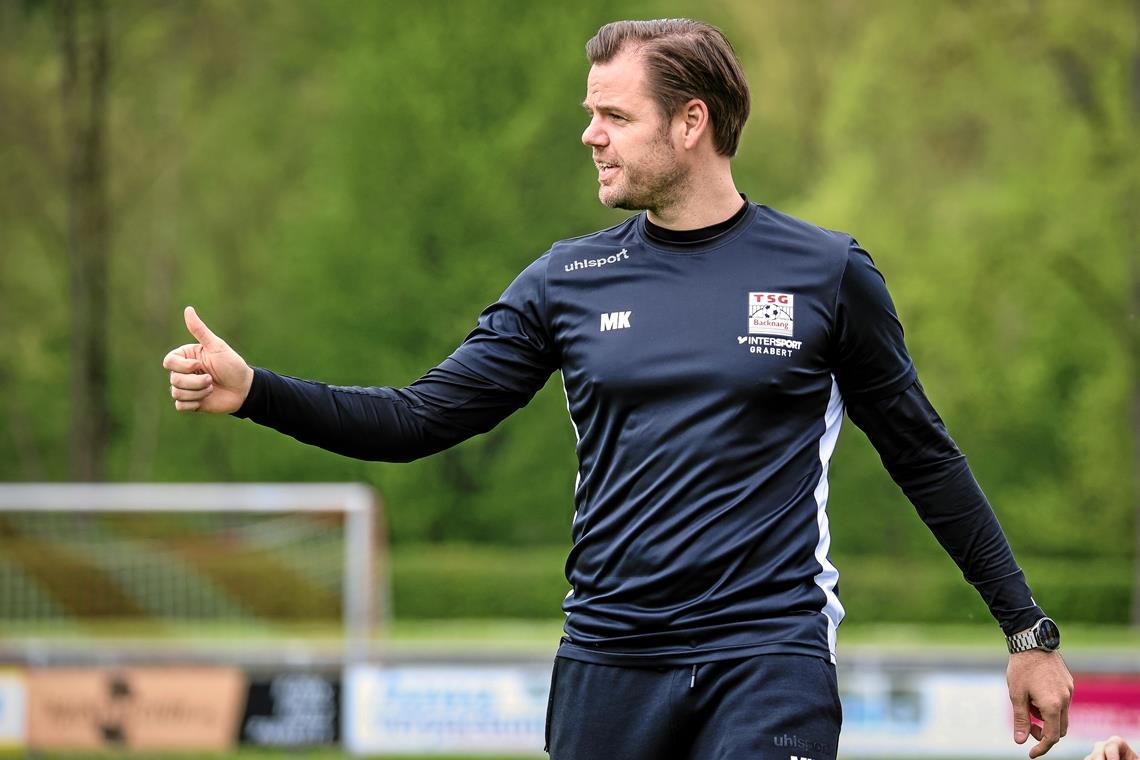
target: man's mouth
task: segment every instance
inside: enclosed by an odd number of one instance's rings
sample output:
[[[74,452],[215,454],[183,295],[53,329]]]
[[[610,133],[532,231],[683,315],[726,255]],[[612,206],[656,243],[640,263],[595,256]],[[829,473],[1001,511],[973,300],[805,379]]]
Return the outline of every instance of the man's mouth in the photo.
[[[599,182],[605,182],[613,178],[619,170],[619,166],[612,163],[600,161],[594,161],[598,170],[598,176]]]

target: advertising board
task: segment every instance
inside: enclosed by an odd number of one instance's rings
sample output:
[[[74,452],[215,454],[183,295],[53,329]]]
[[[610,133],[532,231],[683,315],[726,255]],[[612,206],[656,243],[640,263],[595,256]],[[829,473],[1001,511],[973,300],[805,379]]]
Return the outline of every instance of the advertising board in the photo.
[[[535,755],[541,753],[544,743],[545,716],[551,666],[508,665],[504,666],[381,667],[363,665],[346,670],[343,739],[347,750],[356,753],[419,752],[442,752],[453,751]]]
[[[238,669],[227,667],[184,667],[62,668],[31,669],[27,673],[28,699],[27,711],[28,747],[37,750],[92,749],[129,750],[223,750],[233,745],[245,697],[245,678]]]
[[[251,677],[248,690],[240,737],[240,743],[266,747],[304,747],[335,744],[340,740],[340,680],[317,673],[303,672],[287,672],[267,677]]]
[[[1076,673],[1074,677],[1075,686],[1073,700],[1069,713],[1069,736],[1087,743],[1115,734],[1127,737],[1136,737],[1140,743],[1140,674],[1088,674]]]

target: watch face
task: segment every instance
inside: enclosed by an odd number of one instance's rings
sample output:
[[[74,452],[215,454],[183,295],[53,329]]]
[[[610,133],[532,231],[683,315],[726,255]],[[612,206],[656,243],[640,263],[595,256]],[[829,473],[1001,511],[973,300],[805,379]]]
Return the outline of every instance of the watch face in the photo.
[[[1050,618],[1044,618],[1040,622],[1037,628],[1037,639],[1040,646],[1050,650],[1057,649],[1060,645],[1060,633],[1056,624]]]

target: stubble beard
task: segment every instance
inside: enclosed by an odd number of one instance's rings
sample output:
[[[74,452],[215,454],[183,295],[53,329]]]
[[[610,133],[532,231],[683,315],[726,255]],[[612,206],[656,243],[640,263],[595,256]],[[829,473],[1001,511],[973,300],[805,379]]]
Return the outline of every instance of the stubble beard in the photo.
[[[689,177],[689,170],[676,161],[674,152],[668,138],[668,134],[664,131],[653,144],[647,161],[653,168],[644,169],[626,164],[622,165],[623,181],[619,187],[612,188],[608,197],[599,192],[599,200],[607,207],[634,211],[647,210],[658,216],[678,202],[683,194]],[[666,166],[660,170],[655,170],[661,163]]]

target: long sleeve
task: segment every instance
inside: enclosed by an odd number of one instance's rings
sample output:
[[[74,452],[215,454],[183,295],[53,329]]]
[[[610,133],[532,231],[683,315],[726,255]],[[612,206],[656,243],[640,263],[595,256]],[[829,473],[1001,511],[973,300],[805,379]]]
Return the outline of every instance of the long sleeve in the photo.
[[[868,255],[853,242],[837,298],[835,331],[836,373],[849,418],[866,433],[891,477],[898,484],[930,530],[981,596],[1007,635],[1026,629],[1044,614],[1036,604],[999,523],[962,454],[923,392],[905,346],[902,329],[884,281]]]
[[[408,387],[345,387],[294,378],[257,367],[249,396],[235,415],[265,425],[309,444],[359,459],[405,462],[435,453],[492,428],[529,401],[558,366],[557,352],[550,337],[545,316],[545,255],[521,273],[498,301],[483,311],[475,328],[453,354]]]

